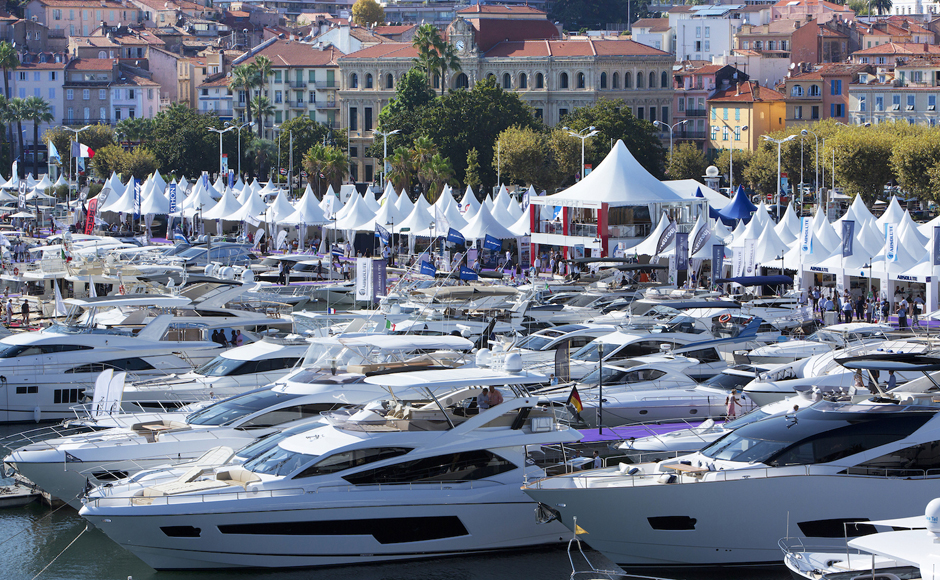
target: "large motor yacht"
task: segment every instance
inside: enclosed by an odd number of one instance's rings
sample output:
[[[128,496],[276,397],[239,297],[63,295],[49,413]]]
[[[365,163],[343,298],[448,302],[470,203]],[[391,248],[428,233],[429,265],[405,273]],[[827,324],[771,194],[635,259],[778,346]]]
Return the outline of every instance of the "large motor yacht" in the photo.
[[[173,481],[142,488],[134,482],[94,490],[80,513],[111,538],[156,569],[319,566],[426,558],[509,549],[563,541],[568,535],[560,524],[539,525],[532,516],[535,506],[518,487],[525,479],[545,474],[528,453],[526,447],[577,441],[581,434],[557,422],[551,413],[519,387],[503,403],[477,413],[473,403],[489,380],[467,375],[458,390],[433,398],[427,405],[373,404],[353,413],[328,415],[329,425],[285,438],[239,465],[191,469]],[[436,384],[438,379],[413,376],[411,382]]]
[[[866,501],[875,498],[903,497],[906,502],[925,504],[936,495],[940,461],[940,420],[935,407],[906,405],[894,400],[886,403],[844,404],[819,402],[789,414],[774,416],[740,427],[696,453],[663,462],[628,465],[548,478],[527,484],[524,490],[572,529],[575,523],[587,532],[590,544],[620,566],[730,565],[779,562],[778,539],[785,536],[808,545],[820,545],[844,537],[844,522],[891,517],[896,510],[895,501]]]

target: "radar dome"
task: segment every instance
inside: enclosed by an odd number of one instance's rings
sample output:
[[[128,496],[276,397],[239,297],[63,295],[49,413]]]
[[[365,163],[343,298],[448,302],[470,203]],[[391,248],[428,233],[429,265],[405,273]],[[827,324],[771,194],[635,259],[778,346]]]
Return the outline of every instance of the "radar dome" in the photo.
[[[522,371],[522,361],[520,353],[510,353],[505,357],[504,368],[505,371],[510,372],[517,373]]]
[[[934,543],[940,543],[940,498],[936,498],[928,503],[925,511],[926,523],[926,529],[928,534],[934,537]]]
[[[719,169],[716,166],[712,165],[706,169],[706,176],[709,177],[718,177],[720,172],[719,173]]]

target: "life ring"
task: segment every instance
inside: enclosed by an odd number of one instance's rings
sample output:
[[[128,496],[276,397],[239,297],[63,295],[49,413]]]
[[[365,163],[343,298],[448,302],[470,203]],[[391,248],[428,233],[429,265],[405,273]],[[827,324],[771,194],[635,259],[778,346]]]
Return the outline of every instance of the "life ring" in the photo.
[[[18,276],[19,274],[19,272],[18,267],[14,267],[13,273],[14,271],[14,276]]]
[[[731,321],[731,317],[730,314],[724,314],[719,317],[719,322],[723,323],[727,323]]]
[[[120,295],[124,295],[126,291],[125,288],[125,287],[122,283],[119,287],[119,293]]]

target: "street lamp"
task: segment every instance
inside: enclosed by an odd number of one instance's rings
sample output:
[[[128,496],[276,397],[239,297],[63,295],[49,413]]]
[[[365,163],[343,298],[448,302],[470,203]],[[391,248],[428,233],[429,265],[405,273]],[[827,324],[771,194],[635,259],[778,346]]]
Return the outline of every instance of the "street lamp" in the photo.
[[[253,127],[255,123],[253,122],[247,122],[243,124],[236,126],[232,123],[228,122],[225,123],[226,126],[232,126],[236,128],[238,132],[238,165],[239,177],[242,177],[241,168],[240,139],[241,131],[244,127],[249,126]]]
[[[582,180],[584,178],[585,158],[585,140],[599,133],[593,125],[587,128],[577,132],[572,131],[567,127],[563,127],[563,130],[567,131],[569,135],[581,139],[581,169],[580,171]]]
[[[815,154],[816,158],[815,165],[815,192],[818,201],[819,191],[819,150],[818,135],[814,132],[810,130],[804,129],[800,132],[802,136],[806,136],[808,133],[814,135],[815,141]],[[802,214],[802,207],[801,209],[801,216]]]
[[[768,135],[764,135],[763,139],[778,144],[778,151],[777,174],[776,178],[777,182],[777,192],[776,196],[777,214],[777,222],[780,221],[781,180],[781,152],[783,143],[791,141],[796,138],[796,135],[791,135],[783,139],[778,140],[773,138]]]
[[[676,127],[687,124],[689,120],[683,120],[671,125],[657,120],[653,121],[653,125],[662,128],[668,128],[670,137],[670,163],[673,152],[673,132]]]
[[[734,196],[733,181],[733,148],[734,150],[733,143],[729,150],[729,196]],[[743,132],[750,130],[748,125],[745,125],[740,127],[740,131]]]
[[[383,136],[383,164],[382,179],[381,183],[384,189],[385,183],[386,174],[385,167],[386,169],[387,151],[387,136],[388,136],[400,133],[400,130],[397,129],[392,131],[387,132],[383,132],[375,129],[372,133]]]
[[[78,134],[83,131],[92,128],[92,125],[87,125],[79,129],[75,129],[65,126],[63,128],[74,133],[74,142],[78,144]],[[71,213],[70,196],[71,190],[71,182],[67,194],[67,205],[69,216]],[[78,191],[78,181],[77,168],[78,162],[76,156],[75,165],[75,177],[76,191]]]
[[[222,156],[222,135],[227,132],[236,128],[234,126],[230,126],[225,129],[218,129],[211,127],[206,127],[209,131],[218,133],[220,141],[220,167],[219,176],[221,177],[223,173]]]

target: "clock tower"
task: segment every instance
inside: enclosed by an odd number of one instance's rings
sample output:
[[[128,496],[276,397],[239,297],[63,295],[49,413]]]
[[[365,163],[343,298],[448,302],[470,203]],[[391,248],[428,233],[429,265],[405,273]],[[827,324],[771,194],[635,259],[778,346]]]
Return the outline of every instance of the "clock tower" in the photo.
[[[448,39],[455,47],[460,58],[475,57],[477,53],[477,48],[475,40],[475,32],[472,26],[463,18],[459,16],[450,24],[448,31]]]

